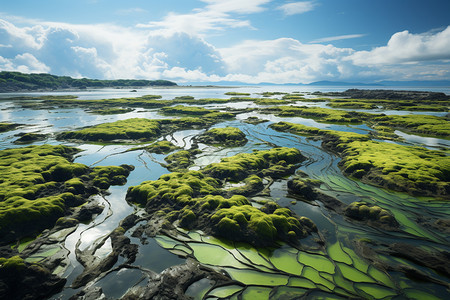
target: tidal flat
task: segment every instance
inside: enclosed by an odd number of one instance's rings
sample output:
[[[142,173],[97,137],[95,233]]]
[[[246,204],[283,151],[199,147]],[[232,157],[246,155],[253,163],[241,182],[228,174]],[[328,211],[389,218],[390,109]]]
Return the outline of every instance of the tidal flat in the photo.
[[[134,97],[123,91],[86,91],[73,94],[11,95],[0,100],[0,187],[0,296],[10,299],[208,299],[443,299],[450,298],[450,165],[449,154],[450,124],[448,118],[449,97],[441,93],[348,91],[327,93],[303,91],[273,89],[269,91],[246,88],[155,89],[136,92]]]

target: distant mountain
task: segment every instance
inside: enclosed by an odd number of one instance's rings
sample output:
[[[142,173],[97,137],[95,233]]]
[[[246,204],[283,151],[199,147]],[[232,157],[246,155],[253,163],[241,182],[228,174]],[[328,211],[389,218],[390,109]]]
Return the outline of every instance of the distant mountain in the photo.
[[[45,90],[68,89],[104,88],[107,87],[125,87],[129,88],[151,86],[177,86],[175,82],[164,80],[149,80],[129,79],[107,80],[90,79],[84,78],[80,79],[76,79],[66,76],[59,76],[48,74],[28,74],[17,72],[2,71],[0,74],[0,92],[9,92],[26,91]]]
[[[378,83],[384,86],[406,86],[411,87],[415,86],[420,87],[450,87],[450,81],[448,80],[444,80],[440,81],[381,81]]]
[[[328,81],[316,81],[306,85],[317,86],[382,86],[381,84],[377,83],[363,83],[355,82],[357,83],[351,82],[346,82]]]

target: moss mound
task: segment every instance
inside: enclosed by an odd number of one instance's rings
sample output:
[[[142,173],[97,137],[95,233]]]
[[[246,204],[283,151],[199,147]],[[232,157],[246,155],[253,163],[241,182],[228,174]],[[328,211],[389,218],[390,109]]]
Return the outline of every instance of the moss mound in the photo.
[[[292,173],[298,165],[300,163],[306,159],[300,152],[298,149],[292,148],[281,147],[263,151],[255,151],[252,153],[242,153],[231,157],[223,158],[220,163],[214,163],[207,166],[203,169],[203,172],[215,178],[224,179],[234,181],[239,181],[245,179],[248,175],[253,174],[264,176],[282,177]]]
[[[238,128],[228,126],[224,128],[214,128],[207,131],[201,135],[197,138],[197,142],[206,143],[204,144],[212,145],[235,146],[241,146],[245,145],[248,141],[244,133]]]
[[[348,217],[368,223],[370,223],[373,225],[378,225],[392,227],[398,227],[399,225],[393,215],[388,211],[378,206],[369,204],[365,202],[354,202],[345,209],[345,215]]]
[[[177,172],[161,176],[157,181],[148,181],[134,187],[130,187],[127,193],[127,200],[143,204],[150,215],[157,213],[169,221],[174,222],[187,229],[200,229],[209,234],[225,237],[234,241],[244,241],[260,246],[273,245],[280,240],[294,244],[298,243],[298,239],[304,237],[316,229],[314,225],[309,219],[296,217],[289,209],[284,209],[272,202],[266,204],[259,209],[251,206],[247,198],[241,195],[234,195],[228,198],[223,196],[223,191],[218,181],[197,171],[188,171],[184,173]],[[256,177],[250,179],[256,182]]]
[[[133,167],[124,165],[119,167],[100,167],[90,168],[82,164],[70,162],[72,155],[80,151],[78,149],[64,146],[41,145],[43,146],[31,146],[22,148],[10,149],[0,151],[0,243],[5,243],[19,238],[25,235],[34,234],[45,228],[53,226],[57,219],[65,215],[70,207],[77,206],[85,202],[88,196],[108,188],[112,184],[123,184]]]
[[[10,258],[0,258],[0,294],[3,299],[44,299],[62,290],[67,279],[62,279],[58,277],[39,265],[26,263],[18,256],[14,256]]]
[[[429,150],[421,147],[414,147],[369,140],[369,136],[353,133],[319,129],[302,125],[284,122],[273,124],[269,127],[279,131],[285,131],[303,135],[318,135],[324,139],[324,145],[342,155],[342,160],[339,164],[345,174],[362,180],[369,183],[395,190],[418,195],[438,196],[448,198],[450,193],[450,159],[445,152]]]
[[[194,156],[198,154],[202,152],[201,151],[197,149],[191,149],[189,150],[181,150],[169,155],[165,158],[165,160],[168,164],[166,166],[167,169],[172,172],[185,170],[186,169],[193,163]]]
[[[450,190],[450,158],[443,152],[430,150],[420,147],[413,147],[374,141],[356,141],[347,144],[346,149],[342,152],[343,160],[339,163],[344,172],[348,175],[381,185],[391,189],[408,192],[413,194],[422,195],[438,195],[448,197]]]
[[[155,120],[140,118],[133,118],[109,123],[105,123],[90,127],[85,128],[75,131],[69,131],[60,133],[57,137],[59,139],[80,140],[94,142],[133,141],[144,142],[153,140],[163,135],[172,133],[178,130],[197,128],[203,128],[208,127],[221,120],[221,118],[216,116],[198,118],[188,117],[177,119],[165,119]]]
[[[4,132],[16,129],[16,128],[21,125],[19,124],[14,123],[0,122],[0,133],[3,132]]]
[[[234,115],[230,113],[218,112],[220,111],[206,109],[206,108],[194,106],[188,106],[178,105],[176,106],[165,107],[161,108],[161,112],[167,115],[181,115],[202,116],[208,118],[212,118],[229,119],[234,117]]]

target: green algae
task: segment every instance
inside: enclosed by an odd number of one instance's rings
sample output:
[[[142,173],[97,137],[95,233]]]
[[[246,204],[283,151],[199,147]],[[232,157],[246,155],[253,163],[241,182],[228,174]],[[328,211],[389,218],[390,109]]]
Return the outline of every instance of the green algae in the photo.
[[[234,96],[248,96],[252,95],[250,93],[240,92],[228,92],[224,93],[225,95]]]
[[[343,251],[339,242],[335,242],[334,244],[328,246],[327,251],[331,259],[332,259],[337,262],[341,262],[350,265],[352,264],[352,260],[350,256],[345,252]]]
[[[242,256],[245,259],[252,263],[252,265],[253,265],[258,268],[258,266],[263,266],[267,268],[272,269],[273,267],[268,260],[268,258],[263,257],[263,255],[255,248],[248,245],[241,243],[236,244],[236,248]]]
[[[276,249],[270,259],[271,263],[279,270],[287,273],[297,275],[302,275],[303,265],[298,262],[297,257],[297,256],[291,253],[287,252],[282,249]]]
[[[344,277],[349,280],[355,282],[370,282],[368,283],[374,282],[374,280],[361,271],[357,269],[342,263],[337,263],[337,265],[341,272]]]
[[[219,265],[225,267],[232,267],[236,268],[243,269],[247,268],[247,266],[238,261],[231,253],[224,249],[219,246],[209,244],[195,243],[188,243],[189,247],[193,250],[193,254],[198,261],[205,264],[212,265]],[[211,255],[212,252],[215,255]]]
[[[250,286],[246,287],[242,294],[242,299],[244,300],[249,299],[247,300],[256,299],[269,299],[270,294],[272,290],[271,288],[258,287],[254,286]]]
[[[316,284],[310,280],[305,278],[293,277],[291,277],[288,284],[290,286],[308,289],[313,289],[317,288]]]
[[[228,126],[224,128],[214,128],[207,131],[201,135],[197,137],[197,141],[205,144],[232,147],[242,146],[246,144],[248,140],[243,132],[238,128]]]
[[[392,288],[395,288],[395,285],[388,275],[386,273],[379,270],[373,266],[369,266],[368,273],[369,275],[380,283]]]
[[[331,291],[335,288],[335,284],[325,279],[324,277],[320,276],[320,274],[317,270],[312,268],[313,267],[305,266],[303,270],[302,277],[304,277],[308,279],[316,284],[320,284],[321,285],[326,289],[323,289],[327,291]]]
[[[268,275],[260,272],[246,269],[241,269],[223,268],[230,276],[234,280],[241,282],[246,285],[274,286],[284,285],[288,284],[289,277],[287,276],[276,274],[272,274]]]
[[[330,274],[334,274],[335,272],[335,267],[333,263],[325,257],[322,256],[299,251],[298,256],[298,261],[305,265],[309,266],[315,269],[320,272],[325,272]]]
[[[365,283],[356,283],[355,285],[356,289],[360,289],[361,290],[368,295],[369,295],[375,299],[383,299],[387,297],[391,297],[397,295],[397,292],[393,290],[379,286],[380,285]]]
[[[180,149],[180,147],[176,146],[171,142],[166,140],[162,140],[154,143],[150,145],[143,147],[131,148],[133,149],[127,150],[129,151],[142,150],[146,150],[147,152],[159,154],[166,154],[178,149]]]
[[[242,290],[245,287],[234,285],[229,285],[231,286],[227,286],[219,287],[214,289],[208,293],[208,297],[227,298],[228,298],[234,294],[235,294]]]

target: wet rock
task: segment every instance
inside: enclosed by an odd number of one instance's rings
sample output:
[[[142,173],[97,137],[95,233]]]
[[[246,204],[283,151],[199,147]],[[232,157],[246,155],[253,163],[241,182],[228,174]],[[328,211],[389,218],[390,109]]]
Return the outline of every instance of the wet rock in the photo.
[[[178,299],[176,300],[193,299],[186,295],[185,292],[191,284],[204,278],[208,278],[209,280],[214,282],[215,286],[219,286],[231,282],[231,279],[209,268],[203,266],[191,259],[188,259],[185,264],[171,267],[165,270],[151,279],[146,287],[133,287],[128,293],[122,297],[123,300],[140,299],[153,299],[157,300]]]
[[[34,299],[44,299],[62,290],[66,281],[66,279],[59,278],[44,267],[39,265],[26,263],[20,257],[16,256],[6,260],[2,258],[0,262],[0,294],[2,299],[25,299],[29,300]]]
[[[69,298],[69,300],[103,300],[107,299],[105,295],[104,295],[101,287],[90,287],[76,294]]]

